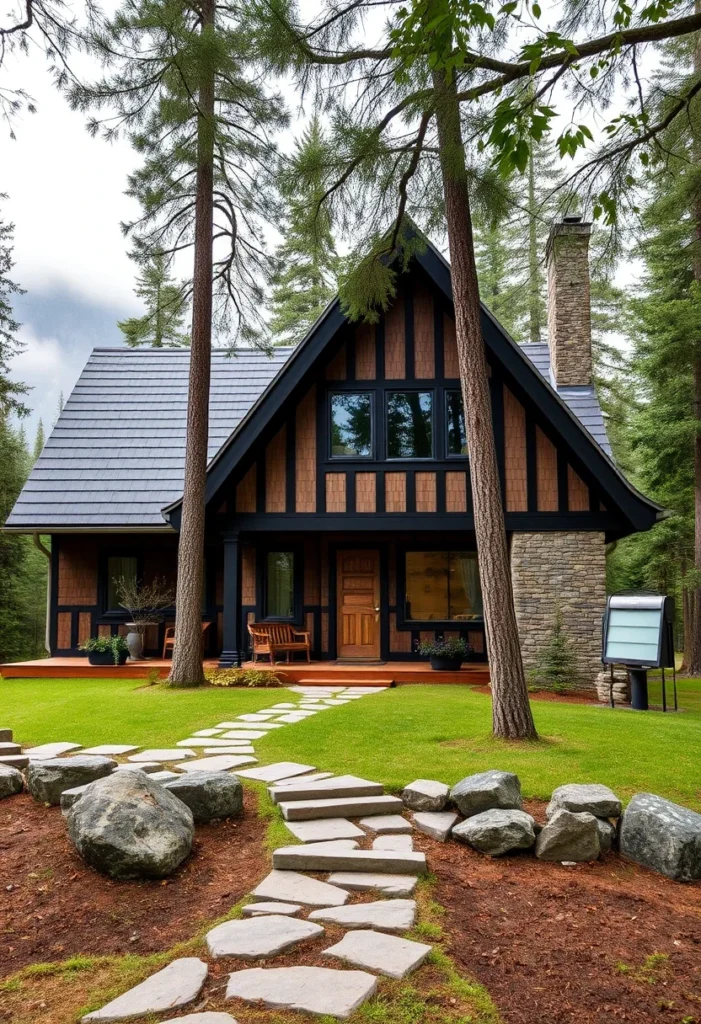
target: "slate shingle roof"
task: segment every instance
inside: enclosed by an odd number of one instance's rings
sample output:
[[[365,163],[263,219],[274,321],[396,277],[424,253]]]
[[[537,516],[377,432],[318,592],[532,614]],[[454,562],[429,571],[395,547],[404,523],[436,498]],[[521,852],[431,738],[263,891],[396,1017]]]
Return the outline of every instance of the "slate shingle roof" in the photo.
[[[160,512],[182,494],[189,359],[188,350],[100,348],[93,351],[7,522],[7,527],[42,530],[79,528],[168,529]],[[283,366],[293,349],[279,348],[270,356],[250,349],[230,358],[224,350],[214,351],[212,359],[209,454],[210,461]],[[560,388],[558,393],[606,453],[610,454],[603,418],[593,388]],[[528,345],[522,348],[543,376],[549,381],[548,344]]]

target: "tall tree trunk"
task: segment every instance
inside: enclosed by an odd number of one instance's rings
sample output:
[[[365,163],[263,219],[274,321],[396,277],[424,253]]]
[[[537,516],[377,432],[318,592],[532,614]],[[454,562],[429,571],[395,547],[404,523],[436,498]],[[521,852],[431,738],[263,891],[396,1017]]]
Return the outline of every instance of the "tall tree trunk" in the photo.
[[[541,342],[541,325],[540,269],[538,255],[536,216],[535,163],[532,148],[529,159],[528,202],[529,230],[529,342]]]
[[[679,671],[681,673],[688,673],[689,667],[691,660],[692,622],[692,609],[693,593],[686,587],[682,587],[682,605],[683,621],[684,643],[682,662]]]
[[[696,428],[694,440],[694,492],[695,508],[694,563],[697,574],[701,571],[701,341],[698,332],[693,344],[693,416]],[[690,676],[701,676],[701,588],[695,587],[694,594],[690,649],[691,659],[688,669]],[[693,204],[694,238],[693,270],[695,281],[701,285],[701,198],[697,197]],[[701,32],[697,36],[694,51],[694,70],[696,74],[701,73]],[[701,165],[701,141],[697,136],[694,141],[693,152],[694,162]],[[701,11],[701,0],[696,0],[695,7],[697,13]],[[696,126],[698,131],[698,102],[695,106]]]
[[[208,439],[208,414],[210,383],[212,311],[214,140],[214,112],[215,80],[213,64],[204,63],[199,87],[192,328],[182,516],[178,550],[175,639],[169,685],[178,687],[197,686],[204,682],[201,652],[201,628],[204,563],[205,493]],[[210,36],[214,33],[215,0],[202,0],[202,36]]]
[[[480,318],[480,308],[466,167],[455,81],[446,82],[445,72],[438,70],[433,76],[442,175],[452,274],[458,355],[468,441],[477,549],[487,634],[492,695],[494,735],[506,738],[536,738],[523,667],[514,605],[503,508],[492,422],[488,375]]]

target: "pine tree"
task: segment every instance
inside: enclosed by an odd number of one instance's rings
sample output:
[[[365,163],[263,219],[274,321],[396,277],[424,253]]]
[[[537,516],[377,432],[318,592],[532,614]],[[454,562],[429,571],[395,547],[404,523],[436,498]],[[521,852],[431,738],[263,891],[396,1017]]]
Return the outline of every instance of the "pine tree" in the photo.
[[[92,130],[110,136],[125,130],[144,162],[129,180],[128,193],[142,205],[143,217],[123,227],[134,243],[133,255],[144,264],[158,254],[168,259],[190,247],[193,253],[193,273],[183,298],[193,298],[184,484],[178,551],[175,648],[169,681],[173,686],[197,686],[204,682],[201,658],[201,601],[204,573],[205,502],[212,325],[254,344],[265,327],[262,314],[269,269],[262,226],[277,213],[272,177],[278,160],[269,134],[287,123],[280,97],[268,94],[255,67],[247,7],[167,0],[127,0],[92,43],[95,52],[107,68],[107,76],[93,87],[76,86],[70,94],[74,105],[83,109],[111,107],[115,117],[91,121]]]
[[[45,445],[45,437],[42,418],[40,418],[38,422],[36,435],[33,450],[33,457],[35,461],[40,457]]]
[[[9,364],[11,359],[24,349],[17,336],[19,325],[13,316],[12,296],[24,293],[22,288],[11,279],[10,274],[14,265],[13,248],[14,224],[3,221],[0,217],[0,419],[4,419],[11,411],[22,416],[28,411],[22,402],[22,396],[27,394],[28,389],[25,385],[9,380]],[[7,197],[0,194],[0,201]]]
[[[182,330],[186,311],[186,304],[183,298],[186,286],[176,284],[170,274],[163,254],[155,254],[145,265],[137,280],[135,294],[144,301],[146,311],[143,316],[131,318],[117,323],[130,347],[149,345],[153,347],[181,347],[190,345],[190,337]]]
[[[26,652],[26,639],[24,635],[21,593],[26,554],[26,537],[16,534],[0,532],[0,661],[20,660]],[[4,523],[10,513],[26,477],[27,451],[21,440],[19,432],[10,427],[7,416],[0,416],[0,522]]]
[[[324,162],[326,150],[319,119],[314,117],[308,129],[303,133],[290,162],[281,175],[280,188],[287,207],[282,233],[283,241],[276,253],[276,269],[271,297],[272,314],[270,328],[276,345],[295,344],[302,340],[334,294],[338,259],[335,249],[328,208],[318,206],[328,184],[328,174]]]

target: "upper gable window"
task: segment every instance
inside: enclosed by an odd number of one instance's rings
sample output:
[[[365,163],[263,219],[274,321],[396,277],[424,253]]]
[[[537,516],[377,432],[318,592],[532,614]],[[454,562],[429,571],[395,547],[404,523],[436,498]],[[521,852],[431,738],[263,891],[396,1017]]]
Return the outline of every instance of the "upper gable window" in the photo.
[[[387,453],[388,459],[428,459],[433,457],[433,392],[392,391],[387,393],[386,400]]]
[[[448,456],[468,456],[468,449],[462,396],[461,391],[446,391],[446,449]]]
[[[330,399],[331,433],[331,458],[367,458],[372,456],[373,439],[372,402],[370,393],[359,393],[346,392],[331,394]]]
[[[108,556],[107,561],[107,578],[106,611],[113,612],[120,612],[124,610],[120,599],[124,588],[133,589],[137,582],[138,562],[135,556]]]

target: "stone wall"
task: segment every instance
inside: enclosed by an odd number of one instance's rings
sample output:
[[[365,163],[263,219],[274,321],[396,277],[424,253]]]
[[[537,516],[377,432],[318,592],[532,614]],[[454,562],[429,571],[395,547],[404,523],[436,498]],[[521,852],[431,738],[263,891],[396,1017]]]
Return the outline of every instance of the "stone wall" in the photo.
[[[590,288],[588,250],[591,224],[581,223],[558,223],[552,227],[546,250],[548,274],[548,331],[552,373],[558,386],[587,385],[592,381],[592,362]]]
[[[563,628],[572,645],[577,665],[577,684],[595,686],[597,677],[601,670],[601,617],[605,609],[605,541],[603,532],[573,532],[513,533],[511,548],[511,563],[515,605],[524,663],[527,672],[534,667],[538,654],[551,638],[558,604],[562,615]]]

